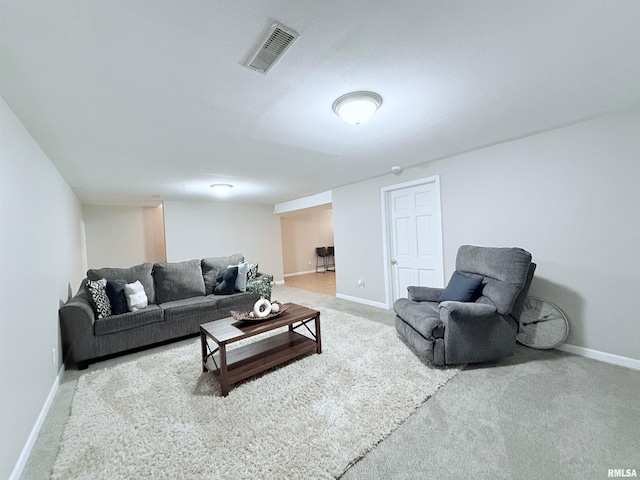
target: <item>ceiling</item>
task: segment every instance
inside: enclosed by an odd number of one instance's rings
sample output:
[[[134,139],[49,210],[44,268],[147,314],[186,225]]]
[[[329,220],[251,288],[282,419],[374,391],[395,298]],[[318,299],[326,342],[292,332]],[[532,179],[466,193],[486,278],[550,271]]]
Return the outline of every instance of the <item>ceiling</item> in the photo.
[[[288,201],[380,175],[389,175],[394,164],[405,168],[553,128],[640,103],[640,1],[578,1],[448,0],[253,1],[5,0],[0,1],[0,93],[85,204],[156,205],[162,200],[222,200],[211,193],[210,183],[230,183],[235,186],[224,201],[265,204]],[[275,20],[300,33],[299,39],[266,76],[242,66]],[[332,111],[332,102],[343,93],[368,89],[383,96],[383,105],[370,122],[357,126],[346,124]]]

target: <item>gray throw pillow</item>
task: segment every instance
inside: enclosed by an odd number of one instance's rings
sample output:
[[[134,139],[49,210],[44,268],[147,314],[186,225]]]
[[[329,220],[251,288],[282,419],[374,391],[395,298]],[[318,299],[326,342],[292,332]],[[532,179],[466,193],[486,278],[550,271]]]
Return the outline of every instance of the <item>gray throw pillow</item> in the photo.
[[[156,292],[156,301],[158,304],[166,302],[205,295],[205,286],[202,274],[201,266],[199,258],[189,261],[173,263],[163,262],[154,264],[153,274]]]
[[[482,283],[482,277],[471,277],[464,275],[455,270],[447,286],[440,296],[439,302],[448,301],[469,302],[475,299],[478,291]]]

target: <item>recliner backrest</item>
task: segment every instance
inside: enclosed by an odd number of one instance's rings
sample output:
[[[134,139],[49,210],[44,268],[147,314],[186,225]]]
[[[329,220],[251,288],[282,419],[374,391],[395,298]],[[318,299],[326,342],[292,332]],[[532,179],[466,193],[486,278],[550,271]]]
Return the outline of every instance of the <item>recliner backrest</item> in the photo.
[[[526,284],[532,257],[530,253],[520,248],[509,247],[505,248],[463,245],[459,248],[456,260],[456,270],[464,274],[483,277],[483,287],[480,296],[477,300],[478,303],[487,303],[495,305],[499,314],[508,315],[512,310],[517,298]]]
[[[531,283],[537,265],[531,261],[525,284],[518,296],[511,311],[510,315],[517,323],[519,320],[526,301]]]

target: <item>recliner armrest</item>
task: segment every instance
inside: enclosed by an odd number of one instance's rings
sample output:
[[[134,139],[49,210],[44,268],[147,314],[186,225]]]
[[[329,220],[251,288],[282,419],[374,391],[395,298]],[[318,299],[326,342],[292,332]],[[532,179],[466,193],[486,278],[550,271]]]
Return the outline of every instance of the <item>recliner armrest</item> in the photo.
[[[444,301],[439,304],[440,318],[444,323],[449,318],[456,320],[481,320],[493,316],[497,311],[496,307],[493,305],[478,303],[469,303],[453,301]]]
[[[439,299],[444,289],[440,288],[427,287],[421,286],[407,286],[408,298],[413,301],[419,302],[426,301],[434,302],[438,302]]]

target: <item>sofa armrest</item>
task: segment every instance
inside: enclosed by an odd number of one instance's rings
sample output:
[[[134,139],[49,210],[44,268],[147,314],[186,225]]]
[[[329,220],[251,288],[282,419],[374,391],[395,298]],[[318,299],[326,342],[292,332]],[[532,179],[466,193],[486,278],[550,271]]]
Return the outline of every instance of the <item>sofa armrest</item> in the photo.
[[[493,305],[478,303],[471,303],[452,301],[444,301],[439,304],[440,318],[445,324],[448,319],[459,320],[481,320],[493,316],[497,311],[496,307]]]
[[[413,301],[419,302],[426,301],[434,302],[438,302],[441,295],[444,289],[440,288],[427,287],[421,286],[407,286],[408,298]]]
[[[94,357],[94,324],[96,316],[92,306],[80,291],[71,299],[59,309],[59,313],[63,354],[63,358],[66,362],[68,360],[77,363]]]

